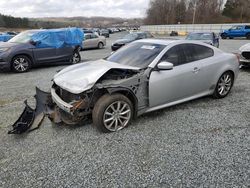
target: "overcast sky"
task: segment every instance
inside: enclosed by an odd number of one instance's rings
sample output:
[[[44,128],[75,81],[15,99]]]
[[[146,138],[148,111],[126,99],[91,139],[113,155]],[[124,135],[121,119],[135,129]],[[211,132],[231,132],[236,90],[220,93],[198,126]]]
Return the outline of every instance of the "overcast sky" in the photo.
[[[117,17],[128,18],[141,17],[145,17],[145,12],[148,6],[149,0],[0,0],[0,14],[11,15],[17,17],[59,17],[85,16],[89,17],[94,16]]]

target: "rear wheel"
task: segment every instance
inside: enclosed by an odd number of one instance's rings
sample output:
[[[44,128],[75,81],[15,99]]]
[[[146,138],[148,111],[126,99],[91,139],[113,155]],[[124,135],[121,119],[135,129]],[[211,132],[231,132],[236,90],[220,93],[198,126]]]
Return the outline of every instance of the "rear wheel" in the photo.
[[[75,51],[72,57],[71,62],[72,64],[76,64],[80,62],[81,60],[81,56],[79,52],[77,51]]]
[[[17,55],[19,56],[14,57],[11,63],[11,67],[14,72],[21,73],[26,72],[30,69],[31,65],[31,61],[27,56],[21,55]]]
[[[97,102],[92,113],[93,124],[101,131],[104,132],[115,132],[123,129],[128,126],[128,125],[132,119],[134,111],[133,112],[133,107],[131,102],[128,98],[123,95],[119,94],[111,95],[107,94],[107,95],[102,96]]]
[[[230,72],[225,72],[219,79],[213,95],[216,98],[223,98],[227,96],[230,92],[234,82],[234,77],[232,73]]]
[[[98,42],[98,48],[101,49],[105,46],[104,45],[101,41],[99,44]]]

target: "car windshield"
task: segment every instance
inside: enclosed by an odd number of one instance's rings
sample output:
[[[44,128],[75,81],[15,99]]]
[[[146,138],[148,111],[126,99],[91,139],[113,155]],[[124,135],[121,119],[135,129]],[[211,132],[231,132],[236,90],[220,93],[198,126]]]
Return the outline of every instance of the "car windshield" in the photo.
[[[123,39],[134,40],[138,37],[138,34],[134,33],[130,33],[132,34],[127,34],[126,37],[125,35]]]
[[[30,41],[33,34],[37,32],[38,31],[26,31],[24,32],[23,32],[17,35],[8,41],[8,42],[13,43],[26,43]]]
[[[212,34],[210,33],[192,33],[188,35],[186,39],[189,40],[211,40],[212,38]]]
[[[113,62],[125,65],[127,65],[142,68],[147,68],[149,64],[153,61],[166,46],[164,45],[149,43],[138,42],[134,42],[120,49],[107,58],[107,60]]]

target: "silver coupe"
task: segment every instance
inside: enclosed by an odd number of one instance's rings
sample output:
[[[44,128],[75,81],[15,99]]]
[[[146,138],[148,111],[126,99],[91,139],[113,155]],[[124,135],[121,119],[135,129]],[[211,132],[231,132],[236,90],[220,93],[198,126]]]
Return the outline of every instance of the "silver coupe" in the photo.
[[[173,41],[149,39],[145,39],[131,43],[120,50],[114,53],[105,59],[74,65],[64,69],[54,76],[51,92],[53,102],[58,110],[61,121],[72,124],[80,123],[87,115],[92,115],[93,124],[103,132],[112,132],[120,130],[128,126],[133,118],[146,113],[188,101],[199,98],[204,96],[211,95],[215,98],[225,98],[229,93],[239,72],[239,63],[236,55],[224,52],[210,45],[194,41]]]

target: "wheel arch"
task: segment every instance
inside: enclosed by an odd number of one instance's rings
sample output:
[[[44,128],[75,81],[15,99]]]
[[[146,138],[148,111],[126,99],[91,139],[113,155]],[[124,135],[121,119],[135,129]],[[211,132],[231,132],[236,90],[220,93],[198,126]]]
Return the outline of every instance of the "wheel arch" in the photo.
[[[117,88],[106,88],[107,91],[110,95],[115,94],[121,94],[125,96],[130,100],[133,105],[134,111],[133,118],[137,117],[138,105],[138,100],[136,96],[133,92],[133,91],[127,88],[119,87]]]
[[[15,54],[11,59],[11,64],[13,60],[13,59],[18,56],[24,56],[28,57],[31,62],[31,66],[33,66],[34,62],[33,58],[30,54],[24,53],[18,53],[20,54]]]

